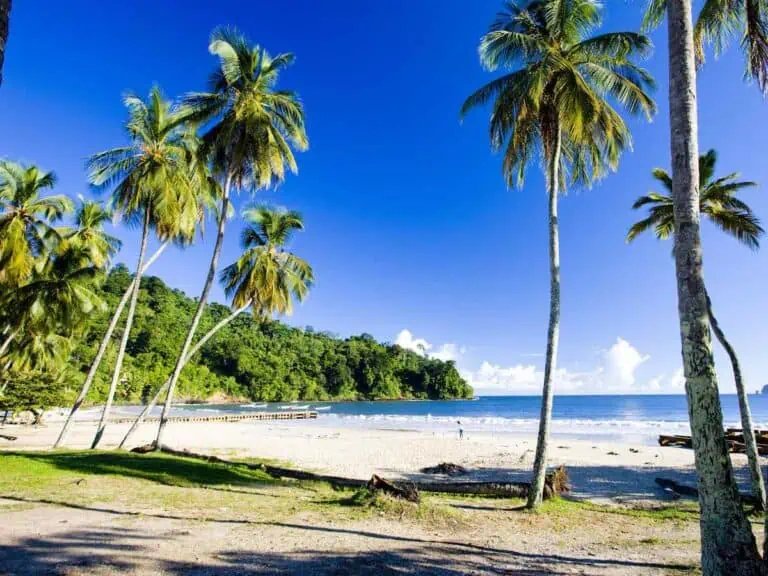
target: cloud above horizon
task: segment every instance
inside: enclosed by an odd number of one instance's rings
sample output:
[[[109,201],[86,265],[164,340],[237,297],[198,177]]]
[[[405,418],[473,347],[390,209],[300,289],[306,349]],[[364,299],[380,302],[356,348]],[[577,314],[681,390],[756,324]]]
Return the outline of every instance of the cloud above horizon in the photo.
[[[556,369],[554,376],[554,384],[557,393],[605,394],[612,393],[679,393],[683,391],[684,381],[681,367],[671,373],[660,374],[650,379],[639,379],[637,370],[650,359],[650,355],[641,353],[638,349],[625,339],[618,337],[613,345],[598,352],[594,367],[584,371],[572,371],[562,366]],[[444,360],[456,361],[462,375],[473,387],[478,395],[511,395],[540,394],[543,381],[543,367],[533,363],[522,363],[506,366],[483,360],[478,369],[471,369],[464,365],[463,357],[467,349],[454,343],[444,344],[436,348],[425,339],[417,338],[406,328],[397,335],[396,344],[424,356]],[[521,355],[528,358],[533,355]]]

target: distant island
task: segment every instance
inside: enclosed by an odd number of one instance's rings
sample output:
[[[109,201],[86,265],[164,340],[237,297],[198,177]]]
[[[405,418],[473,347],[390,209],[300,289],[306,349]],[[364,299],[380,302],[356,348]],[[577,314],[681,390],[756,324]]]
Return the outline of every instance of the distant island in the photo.
[[[216,335],[185,368],[180,379],[177,402],[219,402],[325,400],[436,399],[473,398],[473,390],[461,376],[453,363],[424,357],[395,345],[378,343],[372,336],[365,334],[344,339],[310,328],[300,329],[275,321],[258,323],[248,314],[243,314]],[[115,400],[124,403],[145,402],[171,372],[197,302],[180,291],[169,288],[159,277],[142,277],[138,309],[128,345],[124,370]],[[111,316],[132,278],[126,266],[118,265],[111,270],[100,291],[107,305],[107,311],[93,314],[72,354],[72,361],[78,363],[82,376],[88,370]],[[101,402],[106,395],[116,350],[111,348],[88,396],[92,403]],[[202,323],[203,332],[230,313],[230,308],[219,304],[208,304]],[[66,405],[82,384],[79,379],[60,389],[60,405]]]

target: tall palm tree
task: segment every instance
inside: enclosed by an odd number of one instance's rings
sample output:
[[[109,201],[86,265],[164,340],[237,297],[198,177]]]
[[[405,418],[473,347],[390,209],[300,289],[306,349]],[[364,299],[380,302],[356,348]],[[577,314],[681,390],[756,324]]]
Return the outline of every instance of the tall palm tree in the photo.
[[[753,250],[759,249],[760,237],[764,232],[758,219],[747,204],[735,197],[740,190],[756,186],[755,182],[739,181],[737,172],[714,180],[717,155],[714,149],[699,158],[700,213],[722,230]],[[713,312],[709,296],[707,302],[711,326],[717,338],[727,353],[732,364],[752,482],[752,490],[761,510],[765,509],[766,495],[747,392],[743,379],[739,360],[734,348],[727,339]],[[652,229],[658,239],[670,239],[674,233],[674,202],[672,196],[672,178],[665,169],[657,168],[651,172],[667,193],[652,192],[639,198],[633,205],[633,210],[649,206],[650,214],[632,226],[627,234],[627,242],[633,241],[639,234]]]
[[[64,195],[40,196],[42,191],[54,188],[57,179],[53,172],[44,172],[36,166],[25,167],[18,163],[2,160],[0,164],[0,284],[12,287],[22,284],[30,275],[38,257],[45,252],[47,245],[61,240],[61,231],[52,225],[74,209],[72,201]]]
[[[176,384],[191,346],[211,288],[214,282],[228,214],[231,190],[253,190],[275,184],[283,180],[287,168],[296,173],[297,168],[292,149],[305,150],[308,146],[304,125],[304,113],[302,104],[293,92],[275,89],[280,71],[295,61],[292,54],[283,54],[273,57],[257,46],[252,49],[246,38],[234,29],[217,29],[213,34],[208,50],[220,59],[220,66],[210,77],[210,92],[189,94],[184,101],[191,120],[202,123],[208,128],[202,137],[201,154],[211,161],[215,174],[223,180],[221,206],[216,241],[207,277],[186,337],[172,373],[155,444],[160,446],[170,410]]]
[[[178,235],[178,220],[184,212],[184,204],[195,202],[188,173],[187,156],[183,143],[185,115],[163,99],[160,89],[153,86],[146,101],[131,94],[124,99],[129,115],[126,130],[130,140],[130,145],[95,154],[88,160],[89,178],[92,185],[102,189],[113,189],[112,202],[116,210],[131,224],[141,220],[142,232],[135,278],[129,302],[125,328],[120,342],[110,387],[92,448],[97,446],[103,434],[119,379],[136,308],[141,277],[150,230],[154,228],[159,240],[166,240]]]
[[[705,576],[720,574],[762,574],[764,570],[751,527],[742,507],[723,430],[723,419],[711,340],[707,293],[704,283],[700,232],[696,66],[692,0],[651,0],[644,24],[647,29],[659,23],[667,13],[669,68],[670,141],[672,164],[672,189],[674,222],[675,256],[682,357],[699,489],[702,570]]]
[[[12,0],[0,0],[0,86],[2,83],[2,70],[9,31],[9,23],[12,4]]]
[[[185,360],[185,364],[220,330],[226,326],[250,307],[255,318],[271,318],[275,315],[290,315],[292,311],[292,299],[303,302],[314,281],[314,274],[310,265],[299,257],[287,251],[286,247],[295,232],[304,229],[303,220],[297,212],[258,207],[245,210],[243,217],[251,224],[243,230],[242,244],[245,251],[237,261],[223,270],[220,276],[227,295],[233,299],[233,312],[220,321],[191,348]],[[155,406],[159,398],[168,388],[171,380],[167,380],[143,410],[123,439],[119,447],[123,448],[128,440]]]
[[[529,507],[537,507],[543,496],[553,395],[552,378],[555,371],[559,336],[560,300],[560,265],[559,261],[558,198],[569,170],[574,181],[588,183],[604,174],[607,168],[615,169],[622,150],[630,144],[629,129],[609,101],[616,101],[632,114],[645,113],[650,119],[656,107],[647,90],[654,85],[651,78],[634,60],[647,54],[652,46],[648,38],[640,34],[624,32],[589,35],[601,25],[600,3],[595,0],[530,0],[525,2],[509,1],[482,40],[479,49],[482,64],[488,69],[511,68],[509,72],[485,85],[469,97],[462,108],[462,116],[471,109],[493,101],[490,125],[490,137],[493,150],[503,150],[503,171],[509,185],[523,186],[526,167],[540,151],[543,155],[549,201],[550,307],[542,406],[533,480],[528,502]]]

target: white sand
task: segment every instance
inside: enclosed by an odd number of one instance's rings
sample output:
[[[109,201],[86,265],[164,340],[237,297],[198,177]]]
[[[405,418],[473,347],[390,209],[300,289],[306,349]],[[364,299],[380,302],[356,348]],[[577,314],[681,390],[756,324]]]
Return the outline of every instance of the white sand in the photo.
[[[454,434],[357,428],[332,428],[312,422],[290,422],[198,423],[173,423],[169,425],[166,442],[173,447],[228,456],[252,456],[286,461],[297,467],[357,478],[368,478],[374,473],[390,478],[423,478],[419,468],[445,462],[459,463],[472,471],[469,479],[524,480],[529,478],[535,450],[535,438],[475,433],[461,441]],[[565,465],[571,477],[574,495],[595,500],[630,501],[655,500],[668,498],[653,481],[658,475],[694,485],[693,454],[691,450],[577,440],[555,440],[551,441],[550,466]],[[53,422],[43,427],[6,426],[1,433],[19,436],[16,442],[0,441],[2,449],[41,449],[50,447],[58,434],[61,423]],[[87,448],[95,432],[94,423],[76,423],[66,445],[70,448]],[[109,448],[116,446],[128,428],[127,424],[109,425],[100,447]],[[131,442],[131,446],[149,443],[154,439],[157,424],[144,424]],[[734,468],[742,481],[746,480],[745,457],[733,455]]]

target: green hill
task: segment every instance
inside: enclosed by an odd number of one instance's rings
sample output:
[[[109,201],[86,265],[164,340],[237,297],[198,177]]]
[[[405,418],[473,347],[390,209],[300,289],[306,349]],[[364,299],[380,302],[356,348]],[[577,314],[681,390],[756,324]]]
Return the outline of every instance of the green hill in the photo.
[[[246,400],[278,401],[299,400],[449,399],[472,397],[472,389],[461,377],[453,363],[427,358],[394,345],[381,344],[368,334],[341,339],[331,334],[290,327],[276,320],[258,324],[249,314],[243,314],[218,333],[184,369],[179,385],[177,400],[188,402]],[[116,400],[120,402],[145,401],[170,374],[194,310],[195,302],[180,291],[171,289],[158,277],[144,277],[142,281],[138,307]],[[111,272],[101,290],[110,311],[93,315],[87,334],[74,351],[72,362],[85,374],[117,303],[132,279],[125,266],[117,266]],[[89,396],[89,403],[105,399],[120,333],[118,329]],[[207,306],[199,336],[231,312],[227,306],[212,304]]]

